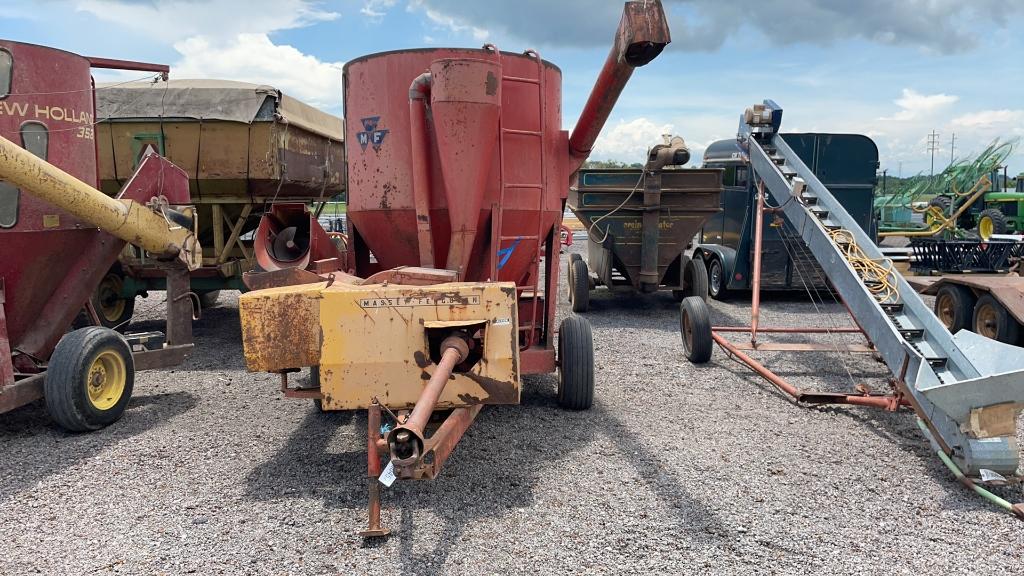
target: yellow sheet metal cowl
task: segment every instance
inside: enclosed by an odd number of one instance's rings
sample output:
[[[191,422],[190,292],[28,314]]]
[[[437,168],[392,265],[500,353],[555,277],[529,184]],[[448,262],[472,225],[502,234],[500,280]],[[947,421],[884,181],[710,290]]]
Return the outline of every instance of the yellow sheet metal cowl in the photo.
[[[438,409],[487,404],[513,404],[519,401],[517,292],[513,283],[450,283],[427,286],[331,284],[321,283],[254,291],[241,296],[239,302],[246,362],[249,370],[275,372],[315,365],[319,366],[324,409],[351,409],[368,407],[374,396],[391,408],[412,407],[436,366],[431,344],[441,335],[460,329],[478,337],[480,346],[470,366],[457,369],[438,402]]]

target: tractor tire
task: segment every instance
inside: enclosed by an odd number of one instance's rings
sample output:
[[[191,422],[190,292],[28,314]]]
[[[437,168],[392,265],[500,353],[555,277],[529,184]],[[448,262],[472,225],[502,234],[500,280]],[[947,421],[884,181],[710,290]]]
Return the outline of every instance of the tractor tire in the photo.
[[[939,208],[942,214],[948,218],[951,216],[952,202],[951,198],[947,196],[936,196],[929,201],[928,208],[935,207]],[[926,224],[929,226],[935,221],[935,218],[929,216],[926,211],[924,219]]]
[[[995,234],[1005,234],[1009,229],[1009,224],[1006,216],[1001,210],[989,208],[982,211],[979,216],[977,229],[978,233],[982,240],[987,241]]]
[[[91,301],[96,312],[102,327],[109,328],[122,332],[126,330],[134,312],[135,297],[126,298],[121,295],[125,277],[119,266],[114,266],[101,280],[91,297]]]
[[[680,332],[686,357],[691,363],[700,364],[708,362],[712,356],[713,341],[709,310],[705,301],[695,296],[684,298],[680,306]]]
[[[109,328],[92,326],[69,332],[59,341],[50,359],[44,382],[45,404],[50,415],[61,427],[71,432],[84,432],[97,430],[115,422],[122,416],[131,398],[134,382],[134,362],[129,346],[122,336]]]
[[[940,288],[935,298],[934,313],[952,334],[964,329],[970,330],[973,326],[972,321],[975,305],[977,299],[974,293],[967,287],[955,284],[946,284]]]
[[[707,264],[707,271],[708,295],[715,300],[725,300],[729,291],[726,287],[727,282],[725,278],[724,268],[720,259],[716,257],[713,257]]]
[[[973,320],[973,331],[981,335],[1000,342],[1011,344],[1016,344],[1019,338],[1021,326],[1002,304],[990,294],[986,293],[979,298],[974,309]]]
[[[220,290],[212,290],[199,293],[198,295],[202,310],[215,307],[219,299],[221,292]]]
[[[569,257],[569,261],[570,265],[577,260],[582,260],[582,256],[580,254],[576,253],[571,253]]]
[[[570,288],[570,298],[573,312],[579,313],[586,312],[589,307],[589,293],[590,289],[589,280],[589,271],[586,262],[581,259],[570,262],[570,272],[569,276]]]
[[[557,400],[560,407],[571,410],[586,410],[592,406],[594,394],[594,370],[592,332],[589,322],[583,317],[573,315],[564,319],[559,326],[558,349],[559,378],[558,383]]]

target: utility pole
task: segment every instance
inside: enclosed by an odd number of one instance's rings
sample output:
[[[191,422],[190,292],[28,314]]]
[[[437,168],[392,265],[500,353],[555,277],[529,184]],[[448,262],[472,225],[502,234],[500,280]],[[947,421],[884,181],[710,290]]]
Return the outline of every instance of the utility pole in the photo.
[[[956,146],[956,136],[955,132],[951,134],[950,153],[950,165],[952,165],[954,161],[955,155],[954,157]]]
[[[931,170],[930,175],[933,180],[934,176],[934,165],[935,153],[939,148],[939,135],[934,129],[928,136],[928,150],[931,154]]]

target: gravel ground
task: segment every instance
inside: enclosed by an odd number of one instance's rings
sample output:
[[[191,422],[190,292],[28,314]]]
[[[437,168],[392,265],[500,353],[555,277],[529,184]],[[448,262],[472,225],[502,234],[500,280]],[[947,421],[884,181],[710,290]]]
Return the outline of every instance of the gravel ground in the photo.
[[[365,524],[365,414],[319,414],[310,402],[282,399],[274,376],[244,372],[235,297],[228,295],[196,325],[197,353],[180,369],[141,373],[126,417],[111,428],[89,435],[68,435],[54,427],[40,404],[0,416],[0,574],[389,574],[592,574],[643,573],[1020,574],[1024,543],[1022,524],[960,488],[930,451],[910,416],[858,408],[799,408],[717,349],[709,365],[693,367],[682,356],[675,303],[668,294],[642,296],[598,290],[586,316],[594,326],[597,387],[595,406],[590,412],[568,413],[555,407],[555,376],[527,377],[520,407],[485,408],[436,482],[398,483],[384,492],[384,523],[396,532],[387,540],[367,545],[354,533]],[[869,358],[765,354],[766,363],[801,387],[840,390],[851,380],[881,383],[887,370]],[[771,298],[764,306],[764,324],[825,325],[809,302],[791,298]],[[712,303],[714,323],[745,323],[750,305],[741,300]],[[154,318],[160,307],[156,295],[139,307],[143,318]],[[833,305],[822,312],[840,323],[842,310]],[[1024,496],[1017,487],[1004,493],[1019,502]],[[142,320],[135,328],[159,328],[159,323]]]

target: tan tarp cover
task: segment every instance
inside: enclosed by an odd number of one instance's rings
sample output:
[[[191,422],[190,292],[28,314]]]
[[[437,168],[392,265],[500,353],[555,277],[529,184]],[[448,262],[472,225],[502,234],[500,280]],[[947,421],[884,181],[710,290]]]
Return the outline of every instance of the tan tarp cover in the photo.
[[[286,95],[272,86],[222,80],[186,80],[150,83],[140,82],[121,84],[101,84],[97,86],[97,118],[101,121],[112,119],[188,118],[253,123],[267,96],[275,98],[277,114],[290,124],[337,141],[343,141],[342,119],[319,110]]]

